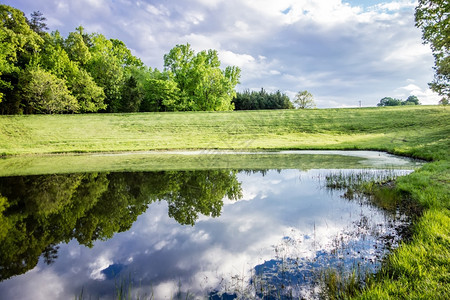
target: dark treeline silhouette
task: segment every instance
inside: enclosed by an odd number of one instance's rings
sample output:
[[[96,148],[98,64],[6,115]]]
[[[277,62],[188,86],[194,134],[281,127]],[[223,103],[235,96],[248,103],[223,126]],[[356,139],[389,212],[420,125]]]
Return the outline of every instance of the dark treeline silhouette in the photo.
[[[235,97],[232,102],[233,102],[236,110],[253,110],[276,109],[293,109],[294,107],[292,103],[287,95],[278,91],[274,93],[268,93],[262,88],[259,92],[246,90],[243,92],[237,92]]]

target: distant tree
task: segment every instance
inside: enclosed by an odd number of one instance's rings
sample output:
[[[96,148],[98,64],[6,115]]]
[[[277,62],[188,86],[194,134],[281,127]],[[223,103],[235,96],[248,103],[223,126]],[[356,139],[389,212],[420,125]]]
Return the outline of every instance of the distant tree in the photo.
[[[26,113],[51,113],[76,112],[79,107],[76,98],[71,95],[65,84],[65,81],[46,71],[38,67],[29,67],[21,78],[20,86],[22,87],[22,94],[26,107]]]
[[[71,60],[67,52],[63,47],[65,43],[63,39],[57,34],[53,34],[44,36],[46,46],[34,57],[33,64],[37,65],[61,79],[65,81],[67,87],[73,96],[77,99],[79,106],[78,112],[95,112],[107,108],[104,103],[105,95],[103,89],[97,85],[91,75],[80,65],[79,61]]]
[[[312,94],[305,90],[303,91],[299,91],[296,95],[294,101],[293,101],[295,105],[296,105],[298,109],[302,109],[313,108],[315,107],[315,103]]]
[[[192,106],[192,102],[188,101],[187,97],[184,97],[178,88],[176,82],[171,80],[163,79],[149,79],[145,88],[145,94],[146,92],[145,100],[141,106],[141,111],[186,111],[191,110]],[[183,97],[184,99],[179,99]]]
[[[412,95],[410,96],[404,101],[402,101],[401,105],[418,105],[420,104],[419,100],[416,96]]]
[[[447,106],[449,103],[449,98],[443,97],[445,98],[443,98],[439,101],[439,105]]]
[[[410,105],[420,105],[419,98],[418,100],[417,96],[411,95],[404,101],[403,101],[400,99],[398,99],[390,97],[385,97],[381,99],[377,106],[381,107],[384,106],[391,106]]]
[[[380,100],[380,102],[376,105],[380,107],[385,106],[398,106],[402,105],[402,101],[399,99],[397,99],[389,97],[385,97]]]
[[[233,99],[235,110],[247,110],[270,109],[290,109],[294,107],[292,103],[287,95],[278,91],[274,93],[268,93],[262,88],[259,92],[246,90],[243,92],[238,92]]]
[[[415,18],[415,25],[422,30],[422,36],[424,43],[430,44],[435,61],[435,74],[433,82],[429,84],[432,90],[443,96],[450,97],[450,58],[449,54],[450,42],[450,25],[449,18],[450,8],[448,0],[419,0],[418,6],[416,7]]]
[[[128,68],[141,67],[143,66],[142,62],[137,58],[132,55],[123,42],[113,39],[107,39],[101,34],[92,34],[89,39],[93,46],[89,48],[91,59],[86,63],[86,68],[97,84],[104,89],[106,109],[107,112],[119,112],[124,105],[122,98],[123,87],[127,80]]]
[[[48,28],[46,23],[44,22],[47,20],[40,11],[33,11],[35,12],[31,13],[31,17],[28,21],[28,23],[31,29],[40,35],[42,35],[50,28]]]

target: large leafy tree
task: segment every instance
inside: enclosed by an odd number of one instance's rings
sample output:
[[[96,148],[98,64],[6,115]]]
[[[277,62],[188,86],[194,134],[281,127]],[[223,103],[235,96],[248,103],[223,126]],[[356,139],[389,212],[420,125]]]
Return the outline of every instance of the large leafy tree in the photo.
[[[181,99],[180,95],[180,91],[175,82],[171,80],[158,78],[150,78],[147,82],[145,89],[144,88],[145,93],[144,100],[141,105],[140,110],[143,111],[182,111],[187,110],[192,106],[189,102],[181,100],[187,100],[187,98]]]
[[[45,36],[45,48],[34,59],[34,63],[39,65],[49,72],[55,75],[59,78],[65,80],[67,86],[72,95],[77,99],[79,107],[79,112],[94,112],[106,108],[104,101],[105,95],[103,89],[96,84],[88,72],[80,65],[87,60],[80,61],[79,59],[71,59],[63,46],[67,46],[72,33],[68,35],[70,36],[65,40],[56,32],[49,35]],[[74,51],[83,47],[78,45]],[[89,51],[83,55],[89,57]],[[82,35],[77,36],[81,38]],[[78,40],[81,44],[82,41]]]
[[[180,90],[180,95],[179,99],[190,107],[183,106],[184,110],[207,111],[220,111],[233,109],[232,99],[236,95],[235,86],[239,83],[240,71],[239,67],[226,67],[224,70],[220,69],[220,63],[217,52],[214,50],[202,51],[197,54],[192,50],[189,44],[184,45],[178,45],[171,49],[169,53],[164,56],[164,64],[165,70],[173,73],[173,78]]]
[[[21,72],[30,61],[33,56],[41,47],[44,41],[39,35],[30,28],[22,11],[6,5],[0,4],[0,102],[4,101],[0,106],[0,111],[4,113],[18,113],[21,111],[20,102],[20,97],[17,93],[16,87],[19,80],[19,76]]]
[[[83,29],[81,26],[76,29],[80,32],[71,32],[65,40],[64,43],[64,47],[69,56],[71,60],[77,62],[82,66],[83,66],[90,60],[91,56],[88,46],[87,46],[83,37]]]
[[[450,41],[450,22],[449,18],[450,12],[450,2],[447,0],[419,0],[418,6],[416,8],[415,16],[416,26],[422,29],[424,43],[430,44],[435,61],[435,75],[434,80],[430,84],[431,89],[443,96],[449,98],[450,96],[450,59],[449,55]]]
[[[123,42],[113,39],[108,39],[104,36],[100,34],[92,34],[88,40],[93,44],[90,48],[91,58],[87,63],[87,69],[94,79],[97,84],[103,88],[106,96],[105,101],[108,112],[120,112],[122,107],[128,107],[122,102],[123,87],[127,81],[127,68],[139,67],[143,67],[142,61],[132,55],[130,51]]]
[[[121,87],[124,82],[124,74],[121,62],[113,53],[113,43],[100,34],[94,34],[91,38],[93,45],[90,50],[92,56],[87,65],[87,69],[93,78],[97,85],[103,88],[106,96],[105,102],[107,105],[107,112],[117,112],[120,110],[121,102]]]
[[[26,112],[31,113],[52,113],[75,112],[78,110],[79,106],[75,97],[71,95],[65,83],[65,81],[46,71],[38,67],[29,67],[21,78],[20,86],[22,87],[22,92],[21,94],[25,102]]]

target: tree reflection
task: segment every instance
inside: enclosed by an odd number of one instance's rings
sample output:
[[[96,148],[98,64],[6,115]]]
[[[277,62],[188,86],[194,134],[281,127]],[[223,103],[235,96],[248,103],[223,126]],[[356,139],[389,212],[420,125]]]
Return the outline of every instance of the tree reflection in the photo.
[[[166,200],[169,206],[169,215],[181,224],[194,225],[200,214],[213,217],[220,216],[223,204],[223,198],[236,199],[241,198],[241,188],[236,176],[237,171],[223,170],[208,170],[206,171],[182,171],[126,173],[99,173],[13,177],[0,178],[0,281],[25,272],[35,267],[41,255],[46,263],[51,263],[57,258],[58,244],[75,239],[81,244],[92,247],[94,241],[110,239],[115,233],[128,230],[139,215],[146,211],[151,202]]]

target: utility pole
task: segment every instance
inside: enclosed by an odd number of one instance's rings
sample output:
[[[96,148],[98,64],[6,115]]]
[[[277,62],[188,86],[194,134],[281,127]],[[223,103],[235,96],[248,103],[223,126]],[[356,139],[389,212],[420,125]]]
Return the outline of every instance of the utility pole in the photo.
[[[362,106],[362,102],[363,101],[359,100],[359,105],[360,109]]]

